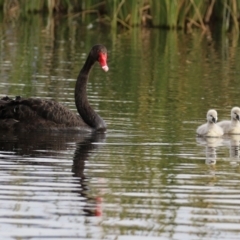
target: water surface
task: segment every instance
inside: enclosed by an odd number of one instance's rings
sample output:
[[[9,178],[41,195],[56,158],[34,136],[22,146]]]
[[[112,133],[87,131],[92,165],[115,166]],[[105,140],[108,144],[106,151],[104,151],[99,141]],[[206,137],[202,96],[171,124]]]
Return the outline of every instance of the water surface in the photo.
[[[240,205],[239,136],[205,140],[196,138],[195,131],[198,125],[205,122],[205,116],[208,109],[214,108],[218,111],[220,120],[229,118],[231,108],[239,105],[239,43],[233,36],[219,36],[216,32],[209,35],[197,31],[190,34],[179,32],[154,29],[137,29],[115,35],[109,29],[96,23],[91,30],[71,20],[61,19],[54,22],[36,17],[31,20],[15,24],[7,23],[1,24],[0,31],[0,90],[1,96],[29,96],[56,99],[75,111],[73,92],[77,75],[92,45],[102,43],[109,49],[109,73],[103,73],[97,64],[92,72],[88,86],[89,101],[106,121],[109,129],[106,134],[87,135],[68,133],[0,134],[0,231],[1,239],[87,239],[239,239]]]

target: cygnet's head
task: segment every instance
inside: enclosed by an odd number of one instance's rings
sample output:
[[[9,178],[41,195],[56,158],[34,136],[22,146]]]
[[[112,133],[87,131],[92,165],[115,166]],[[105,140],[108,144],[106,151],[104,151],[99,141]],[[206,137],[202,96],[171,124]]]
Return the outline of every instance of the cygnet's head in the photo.
[[[231,119],[237,121],[239,121],[240,119],[240,108],[238,107],[233,107],[231,111]]]
[[[213,109],[212,109],[208,111],[207,114],[207,121],[210,123],[216,123],[217,121],[217,111]]]

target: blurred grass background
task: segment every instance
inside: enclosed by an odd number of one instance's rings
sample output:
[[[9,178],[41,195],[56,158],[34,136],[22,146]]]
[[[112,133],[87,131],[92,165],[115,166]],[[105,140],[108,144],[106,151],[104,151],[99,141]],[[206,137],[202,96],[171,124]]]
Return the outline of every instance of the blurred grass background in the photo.
[[[110,25],[113,28],[121,27],[126,28],[131,28],[136,26],[159,27],[174,29],[184,29],[191,30],[194,26],[205,30],[206,26],[218,24],[223,30],[229,31],[233,28],[238,31],[239,25],[240,0],[154,0],[33,0],[0,0],[0,14],[1,20],[14,20],[20,18],[26,18],[30,15],[38,13],[42,13],[51,15],[56,14],[63,14],[67,16],[77,17],[81,16],[82,21],[89,21],[89,16],[94,19]]]

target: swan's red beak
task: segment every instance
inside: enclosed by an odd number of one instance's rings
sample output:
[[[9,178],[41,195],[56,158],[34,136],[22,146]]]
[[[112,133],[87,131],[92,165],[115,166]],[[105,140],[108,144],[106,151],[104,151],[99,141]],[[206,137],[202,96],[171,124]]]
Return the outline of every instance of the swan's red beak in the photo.
[[[98,60],[102,68],[106,73],[109,69],[107,65],[107,54],[102,52],[100,52],[99,55],[99,59]]]

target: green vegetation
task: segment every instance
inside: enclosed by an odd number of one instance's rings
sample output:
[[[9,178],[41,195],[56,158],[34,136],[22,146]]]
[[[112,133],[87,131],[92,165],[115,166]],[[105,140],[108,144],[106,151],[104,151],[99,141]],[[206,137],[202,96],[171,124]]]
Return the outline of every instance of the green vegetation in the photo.
[[[33,0],[0,0],[0,10],[4,19],[15,19],[21,17],[26,17],[30,14],[36,13],[63,14],[74,17],[78,17],[81,16],[81,21],[89,21],[89,15],[102,22],[109,24],[113,28],[117,28],[119,26],[126,28],[131,28],[135,26],[143,26],[162,27],[174,29],[180,28],[190,30],[194,27],[198,27],[205,30],[208,24],[215,24],[216,22],[220,22],[224,30],[229,30],[233,28],[238,30],[239,26],[240,4],[240,0],[210,0],[206,1],[200,0]]]

